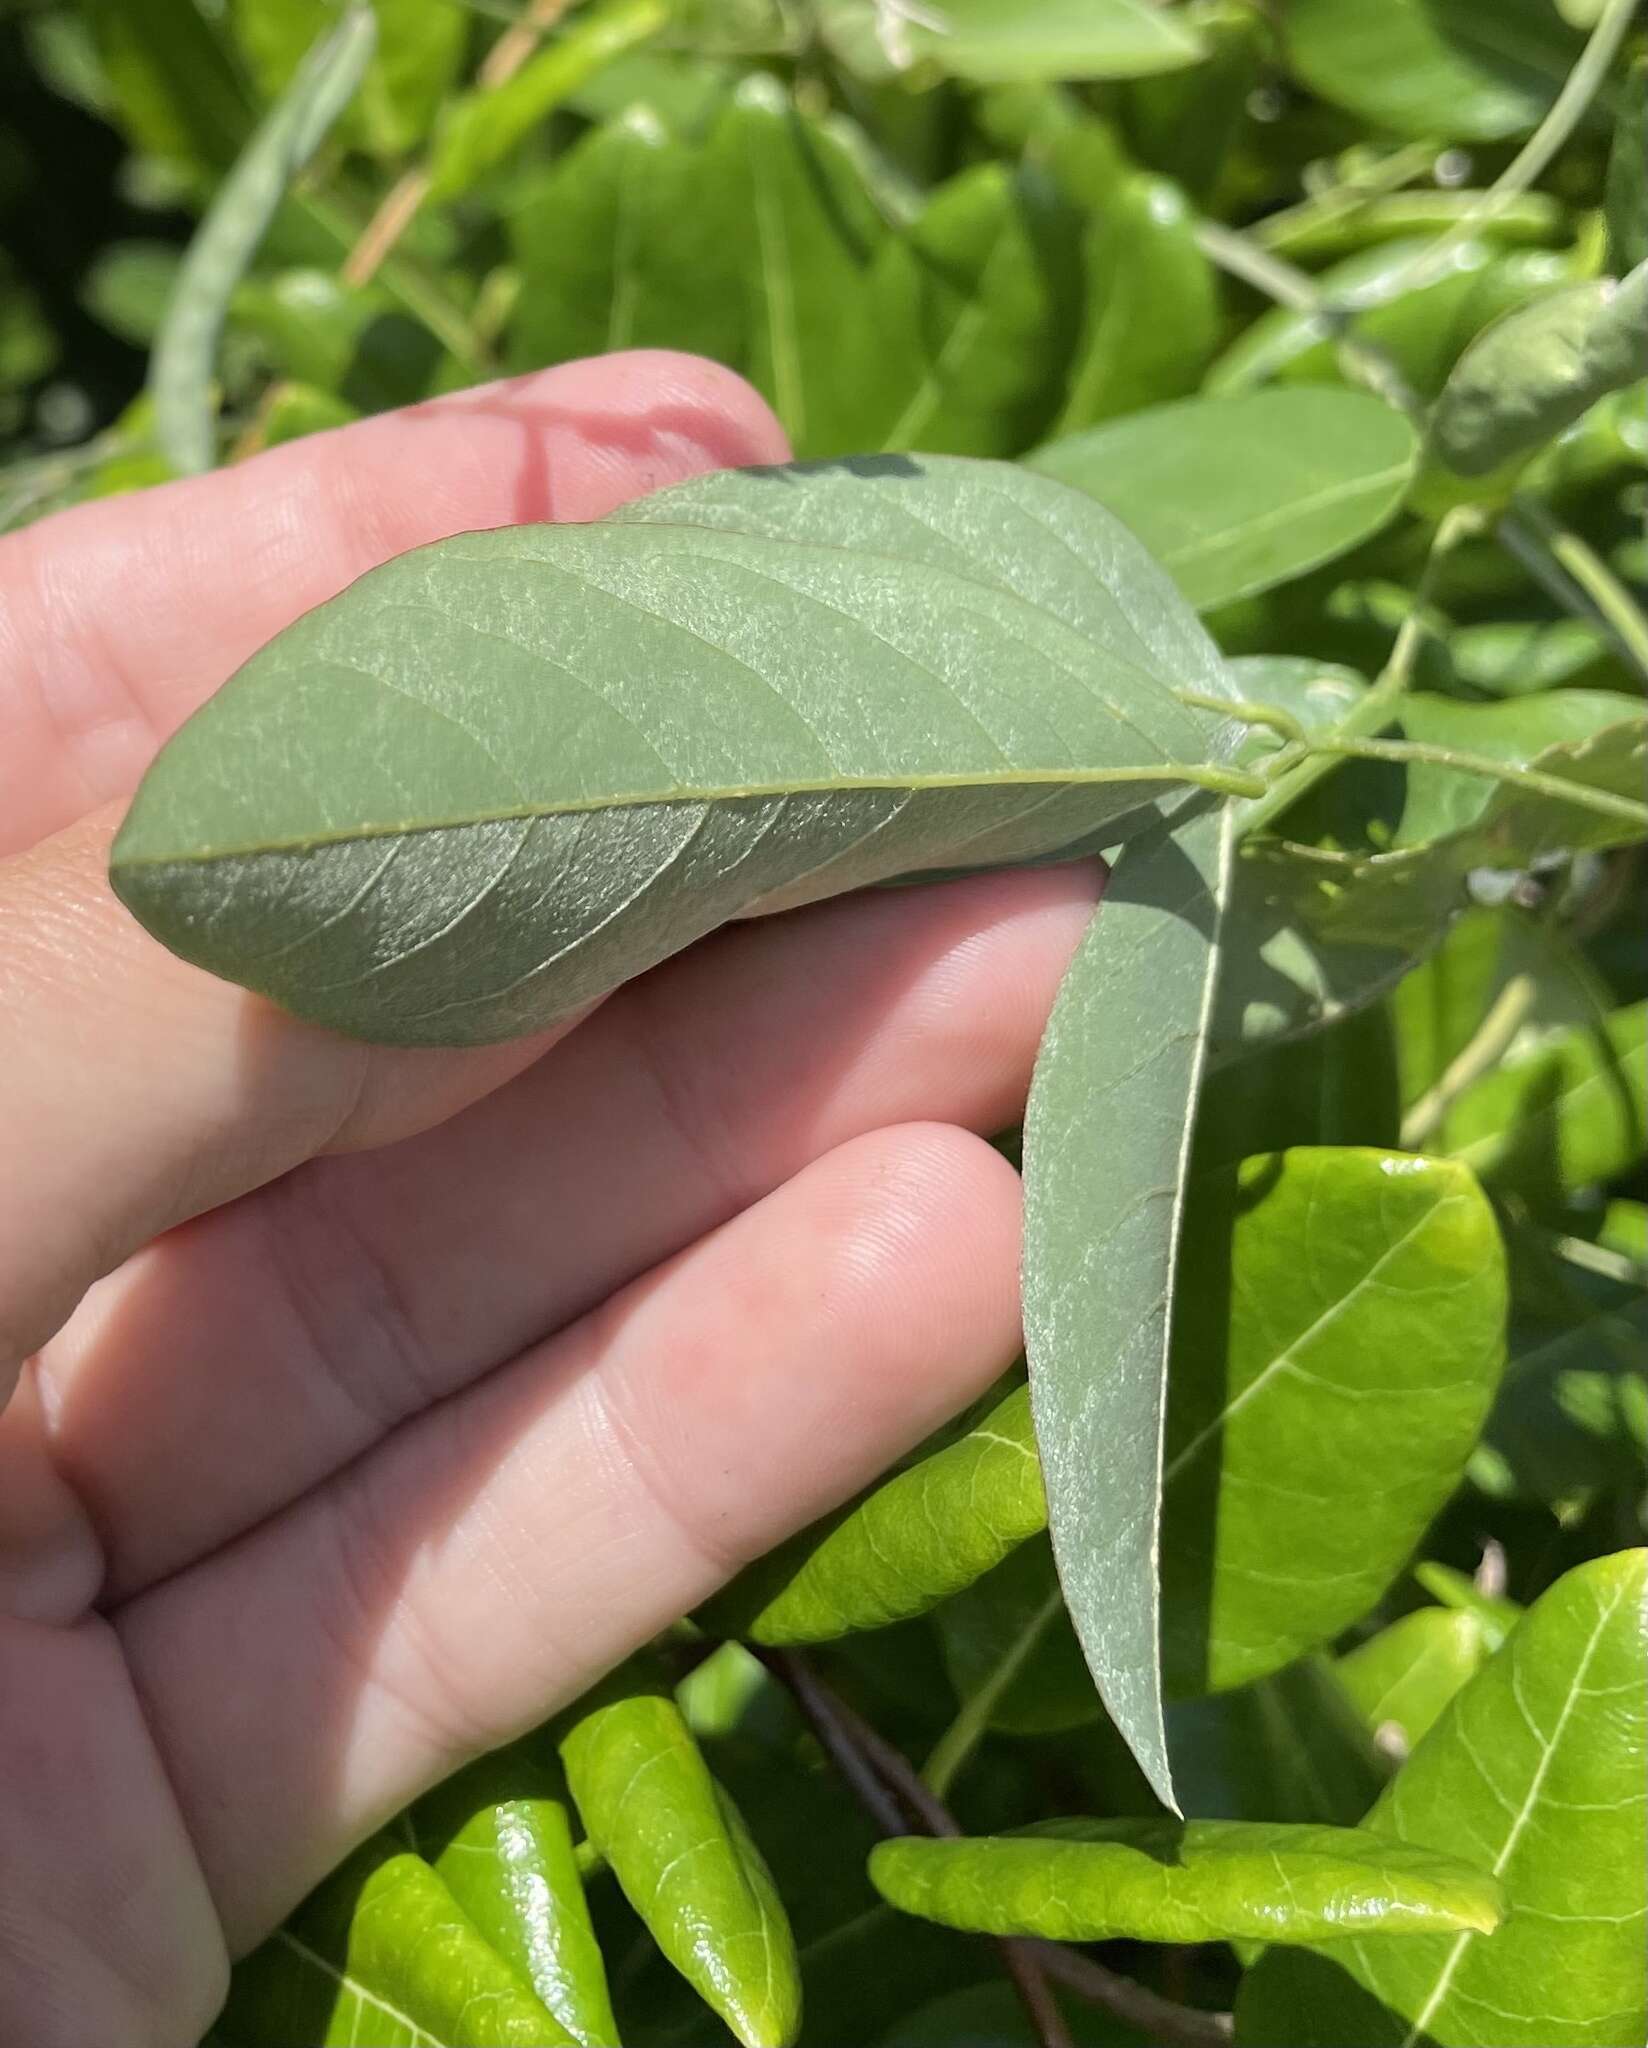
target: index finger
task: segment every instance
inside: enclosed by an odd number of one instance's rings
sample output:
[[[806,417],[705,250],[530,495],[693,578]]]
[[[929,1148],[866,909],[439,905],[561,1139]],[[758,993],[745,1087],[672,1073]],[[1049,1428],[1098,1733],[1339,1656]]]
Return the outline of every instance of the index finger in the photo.
[[[709,469],[785,459],[784,435],[760,397],[736,374],[708,361],[668,351],[639,351],[566,364],[290,443],[229,470],[75,508],[0,542],[0,857],[33,844],[131,789],[161,740],[271,634],[390,556],[457,531],[530,521],[595,519],[623,501]]]

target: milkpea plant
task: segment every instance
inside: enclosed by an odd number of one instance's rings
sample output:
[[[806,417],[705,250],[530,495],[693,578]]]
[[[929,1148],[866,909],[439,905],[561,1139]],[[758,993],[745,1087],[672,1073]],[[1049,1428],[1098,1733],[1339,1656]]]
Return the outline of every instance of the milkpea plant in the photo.
[[[1648,543],[1648,85],[1631,0],[736,0],[163,2],[139,17],[109,3],[28,12],[23,55],[126,139],[129,187],[201,216],[191,239],[115,241],[89,267],[90,316],[152,348],[145,394],[83,448],[37,454],[6,471],[8,517],[211,464],[488,375],[636,343],[696,349],[737,367],[774,403],[801,460],[686,482],[592,524],[463,534],[372,571],[258,652],[159,754],[114,844],[113,888],[167,946],[311,1020],[386,1044],[471,1045],[539,1030],[737,916],[923,875],[1103,855],[1112,875],[1043,1036],[1023,1132],[1026,1366],[870,1490],[772,1554],[536,1734],[443,1785],[351,1858],[236,1975],[218,2044],[597,2044],[1240,2043],[1246,2048],[1618,2048],[1643,2040],[1648,938],[1637,898],[1648,831]],[[17,278],[7,348],[37,383],[60,342]]]

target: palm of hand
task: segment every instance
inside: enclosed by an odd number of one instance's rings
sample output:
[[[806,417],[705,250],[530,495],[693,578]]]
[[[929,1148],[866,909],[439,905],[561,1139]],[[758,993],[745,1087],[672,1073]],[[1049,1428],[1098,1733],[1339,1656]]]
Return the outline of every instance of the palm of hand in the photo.
[[[379,558],[443,532],[519,518],[584,516],[698,468],[782,454],[765,410],[734,378],[682,358],[640,356],[568,368],[285,449],[241,470],[63,516],[0,551],[0,718],[18,738],[0,765],[0,952],[13,983],[0,1018],[0,1125],[19,1136],[0,1197],[0,1396],[0,1575],[0,2032],[46,2048],[95,2040],[192,2042],[221,1998],[227,1955],[254,1943],[352,1843],[457,1764],[535,1723],[758,1553],[850,1492],[999,1373],[1018,1346],[1016,1181],[979,1136],[1014,1119],[1053,988],[1091,906],[1087,875],[1011,875],[831,905],[727,932],[614,998],[569,1035],[463,1055],[372,1051],[296,1024],[161,954],[108,897],[102,866],[118,803],[158,738],[269,632]]]

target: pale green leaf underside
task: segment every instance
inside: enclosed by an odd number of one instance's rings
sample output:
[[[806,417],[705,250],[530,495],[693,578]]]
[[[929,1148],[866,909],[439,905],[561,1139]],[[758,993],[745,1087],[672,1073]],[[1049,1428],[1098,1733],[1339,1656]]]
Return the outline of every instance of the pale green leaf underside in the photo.
[[[1180,1943],[1224,1939],[1288,1943],[1343,1939],[1372,1924],[1402,1936],[1463,1928],[1489,1932],[1499,1919],[1500,1895],[1496,1881],[1467,1863],[1366,1831],[1283,1823],[1070,1820],[1046,1823],[1013,1835],[955,1840],[905,1839],[881,1844],[871,1856],[871,1877],[884,1897],[903,1910],[968,1931],[1080,1941],[1119,1937]]]
[[[1162,1469],[1171,1301],[1193,1116],[1206,1049],[1232,840],[1228,813],[1199,816],[1173,836],[1161,831],[1123,853],[1104,904],[1065,977],[1038,1058],[1025,1124],[1026,1218],[1024,1313],[1032,1399],[1054,1545],[1070,1613],[1105,1705],[1164,1803],[1174,1804],[1163,1719],[1159,1567]]]
[[[1643,2039],[1648,2013],[1643,1937],[1648,1901],[1648,1651],[1643,1599],[1648,1552],[1634,1550],[1590,1561],[1567,1574],[1532,1607],[1502,1647],[1458,1693],[1370,1813],[1367,1826],[1411,1846],[1438,1846],[1482,1864],[1503,1884],[1508,1909],[1504,1923],[1487,1943],[1469,1931],[1400,1943],[1367,1935],[1323,1954],[1270,1955],[1247,1979],[1238,2008],[1238,2041],[1260,2048],[1608,2048]]]
[[[909,872],[1013,862],[1142,830],[1229,743],[1172,692],[1227,692],[1218,654],[1165,576],[1111,515],[1081,496],[1004,464],[902,458],[722,474],[677,487],[594,525],[510,529],[458,537],[397,558],[277,636],[169,743],[144,781],[113,851],[112,881],[125,902],[174,951],[320,1022],[383,1042],[473,1044],[541,1029],[739,913],[814,899]]]

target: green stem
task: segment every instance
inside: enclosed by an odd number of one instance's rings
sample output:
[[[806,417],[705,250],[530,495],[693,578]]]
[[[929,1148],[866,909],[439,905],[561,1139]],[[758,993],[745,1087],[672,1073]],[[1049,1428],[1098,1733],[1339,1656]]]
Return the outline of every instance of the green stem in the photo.
[[[1417,257],[1410,268],[1398,274],[1396,290],[1408,290],[1441,274],[1456,250],[1502,207],[1530,188],[1569,141],[1598,92],[1635,12],[1636,0],[1607,0],[1585,47],[1541,123],[1477,205],[1461,217],[1448,232]]]
[[[921,1770],[922,1781],[936,1798],[942,1798],[987,1731],[991,1714],[1062,1605],[1062,1593],[1056,1588],[1025,1626],[1007,1654],[999,1660],[986,1681],[965,1701],[932,1750]]]
[[[1350,743],[1377,732],[1390,721],[1398,703],[1410,684],[1421,646],[1431,626],[1431,600],[1442,564],[1450,551],[1480,526],[1480,516],[1474,507],[1456,507],[1445,516],[1437,529],[1411,609],[1403,620],[1385,667],[1370,689],[1329,734],[1309,741],[1309,752],[1301,758],[1281,754],[1272,765],[1270,790],[1244,812],[1239,829],[1247,837],[1260,831],[1334,770],[1334,743],[1343,751]]]
[[[1648,621],[1631,592],[1583,537],[1560,524],[1541,504],[1529,499],[1519,499],[1500,519],[1498,532],[1508,549],[1543,582],[1537,558],[1551,561],[1582,595],[1616,643],[1627,660],[1648,682]]]
[[[1417,1150],[1441,1127],[1451,1106],[1467,1088],[1498,1064],[1530,1013],[1537,995],[1537,981],[1531,973],[1513,975],[1481,1021],[1470,1040],[1429,1090],[1420,1096],[1402,1120],[1399,1142],[1404,1150]]]
[[[1314,750],[1335,756],[1431,765],[1495,781],[1572,804],[1610,818],[1617,818],[1648,834],[1648,804],[1554,775],[1448,747],[1415,742],[1352,738],[1325,735],[1311,742]]]
[[[1435,143],[1413,143],[1397,149],[1361,176],[1354,176],[1328,188],[1314,192],[1302,202],[1259,220],[1250,231],[1255,240],[1267,248],[1279,247],[1305,229],[1352,217],[1372,200],[1398,191],[1428,171],[1436,156]]]

